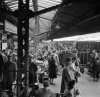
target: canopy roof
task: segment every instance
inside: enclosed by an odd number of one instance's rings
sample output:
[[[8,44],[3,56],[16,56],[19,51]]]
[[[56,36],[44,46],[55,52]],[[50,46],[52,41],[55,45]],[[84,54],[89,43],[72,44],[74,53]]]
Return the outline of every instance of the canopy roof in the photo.
[[[100,26],[99,28],[100,22],[100,13],[99,8],[100,10],[100,5],[99,0],[76,0],[78,2],[74,2],[75,0],[72,0],[72,3],[71,3],[68,5],[64,7],[58,9],[58,12],[56,14],[51,27],[51,31],[49,33],[49,39],[51,39],[65,37],[77,35],[87,34],[90,33],[94,33],[99,31],[100,33]]]
[[[66,6],[59,8],[56,10],[51,11],[44,14],[39,15],[37,18],[31,18],[30,21],[30,30],[33,32],[37,31],[37,25],[38,27],[38,31],[40,36],[45,36],[48,38],[46,39],[51,39],[65,37],[77,35],[92,33],[94,33],[98,31],[100,31],[100,26],[99,28],[100,22],[100,13],[99,8],[100,10],[100,5],[99,0],[30,0],[30,9],[34,11],[37,11],[54,6],[60,4],[62,1],[66,3],[67,2],[69,3]],[[16,11],[14,10],[18,9],[18,0],[3,0],[7,6],[8,6],[11,11]],[[26,1],[24,0],[23,0],[24,2]]]

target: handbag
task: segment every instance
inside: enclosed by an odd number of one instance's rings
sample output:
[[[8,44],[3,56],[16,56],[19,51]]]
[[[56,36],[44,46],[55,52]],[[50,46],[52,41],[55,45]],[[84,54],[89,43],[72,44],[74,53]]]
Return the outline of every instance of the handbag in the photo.
[[[77,88],[77,85],[75,88],[75,97],[81,97],[80,89]]]

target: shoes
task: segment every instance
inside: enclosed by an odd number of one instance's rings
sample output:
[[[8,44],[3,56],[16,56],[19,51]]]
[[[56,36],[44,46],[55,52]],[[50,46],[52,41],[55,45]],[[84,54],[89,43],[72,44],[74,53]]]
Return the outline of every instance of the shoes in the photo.
[[[98,77],[96,81],[99,81]]]

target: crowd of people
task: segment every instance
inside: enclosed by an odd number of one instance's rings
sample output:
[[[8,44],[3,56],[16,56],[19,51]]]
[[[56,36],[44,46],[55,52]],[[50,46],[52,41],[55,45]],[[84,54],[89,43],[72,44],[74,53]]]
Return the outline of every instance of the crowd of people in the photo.
[[[80,70],[80,60],[77,55],[77,51],[67,51],[63,50],[58,51],[54,50],[55,51],[45,51],[42,53],[37,54],[39,55],[35,55],[29,54],[29,87],[32,88],[33,88],[34,84],[38,83],[39,86],[39,83],[43,83],[43,88],[38,89],[38,93],[34,96],[41,97],[48,97],[52,96],[49,94],[52,94],[50,90],[48,90],[49,85],[54,85],[56,84],[54,80],[56,79],[59,74],[59,67],[60,65],[62,69],[62,73],[61,86],[60,95],[62,95],[62,97],[77,97],[74,95],[79,95],[79,92],[77,88],[76,90],[75,83],[79,82],[78,81],[78,76],[79,78],[82,74],[82,72]],[[18,68],[17,63],[18,57],[17,59],[17,54],[14,54],[16,53],[10,51],[10,52],[6,50],[2,50],[4,51],[0,52],[0,85],[2,89],[6,89],[12,91],[13,88],[12,88],[15,83],[16,85],[17,78],[17,74]],[[95,56],[95,58],[93,58],[91,63],[92,65],[92,67],[94,78],[96,77],[98,81],[99,77],[100,70],[99,66],[100,60],[99,58]],[[23,72],[22,76],[22,80],[24,80],[24,78],[25,74]]]

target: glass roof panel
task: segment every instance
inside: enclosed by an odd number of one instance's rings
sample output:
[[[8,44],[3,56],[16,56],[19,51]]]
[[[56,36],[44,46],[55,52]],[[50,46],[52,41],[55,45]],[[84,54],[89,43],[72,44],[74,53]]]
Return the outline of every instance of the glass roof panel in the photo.
[[[61,3],[63,1],[61,0],[37,0],[38,4],[38,7],[44,8],[46,8],[54,6]],[[15,7],[15,11],[17,8],[18,10],[18,0],[4,0],[5,2],[9,7],[14,9],[13,7]],[[30,5],[32,6],[33,5],[32,0],[30,0]],[[42,10],[40,8],[38,9]],[[26,0],[22,0],[24,1]]]

